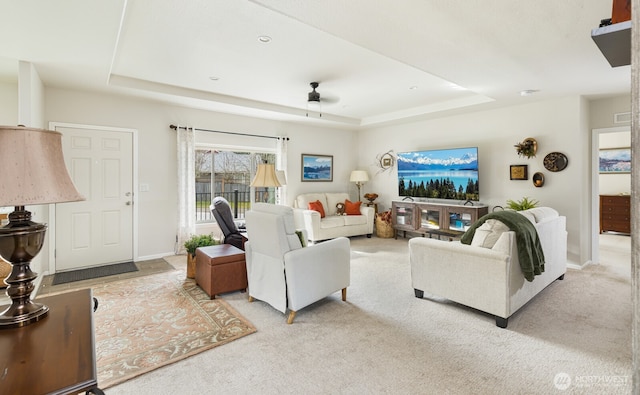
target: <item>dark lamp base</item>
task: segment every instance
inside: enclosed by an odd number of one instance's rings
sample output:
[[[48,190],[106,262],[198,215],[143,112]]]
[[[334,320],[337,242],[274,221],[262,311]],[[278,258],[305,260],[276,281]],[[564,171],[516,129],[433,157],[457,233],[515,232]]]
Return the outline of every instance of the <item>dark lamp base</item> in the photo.
[[[24,207],[16,207],[16,211],[9,215],[10,223],[0,229],[0,256],[12,265],[12,269],[9,275],[4,281],[7,286],[6,294],[11,298],[11,305],[0,313],[0,329],[26,326],[45,317],[49,310],[47,306],[33,302],[29,297],[35,288],[33,282],[37,277],[37,273],[30,270],[30,262],[39,252],[42,247],[47,226],[29,221],[31,217],[29,212],[24,210]]]

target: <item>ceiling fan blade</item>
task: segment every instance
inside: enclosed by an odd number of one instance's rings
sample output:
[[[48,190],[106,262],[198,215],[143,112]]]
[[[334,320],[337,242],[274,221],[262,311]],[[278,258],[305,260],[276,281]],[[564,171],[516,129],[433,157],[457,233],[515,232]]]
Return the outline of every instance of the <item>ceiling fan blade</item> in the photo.
[[[320,99],[321,103],[332,104],[338,103],[340,101],[339,97],[334,95],[328,94],[321,94],[321,95]]]

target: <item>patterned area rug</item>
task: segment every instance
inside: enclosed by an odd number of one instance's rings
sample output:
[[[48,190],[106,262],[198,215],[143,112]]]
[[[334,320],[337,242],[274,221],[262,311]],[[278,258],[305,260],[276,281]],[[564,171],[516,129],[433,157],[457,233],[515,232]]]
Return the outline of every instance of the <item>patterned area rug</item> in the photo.
[[[93,288],[93,296],[99,300],[99,306],[94,316],[98,385],[102,390],[158,368],[255,332],[256,328],[221,299],[212,300],[190,279],[186,279],[184,269],[104,284]]]

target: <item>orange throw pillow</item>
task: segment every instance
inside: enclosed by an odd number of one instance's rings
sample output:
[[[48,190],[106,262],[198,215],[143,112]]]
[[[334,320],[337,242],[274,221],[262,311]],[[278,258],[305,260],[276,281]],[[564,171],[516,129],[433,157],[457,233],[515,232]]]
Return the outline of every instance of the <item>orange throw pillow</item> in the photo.
[[[322,204],[318,199],[317,201],[308,203],[308,207],[311,211],[312,210],[316,211],[320,213],[321,218],[324,218],[325,216],[325,212]]]
[[[347,199],[345,202],[345,213],[348,215],[360,215],[360,208],[362,201],[352,202]]]

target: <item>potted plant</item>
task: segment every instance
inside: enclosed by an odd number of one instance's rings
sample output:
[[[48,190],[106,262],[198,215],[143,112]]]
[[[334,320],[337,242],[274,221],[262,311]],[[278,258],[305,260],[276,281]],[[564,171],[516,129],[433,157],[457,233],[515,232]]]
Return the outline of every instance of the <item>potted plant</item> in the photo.
[[[520,211],[530,209],[536,207],[539,203],[538,201],[533,199],[529,199],[528,197],[523,197],[521,200],[517,201],[511,200],[507,200],[507,207],[516,211]]]
[[[201,234],[199,235],[192,235],[186,242],[185,240],[184,246],[187,252],[187,278],[195,278],[195,260],[196,250],[198,247],[202,247],[214,245],[218,245],[218,241],[213,238],[212,234]]]

